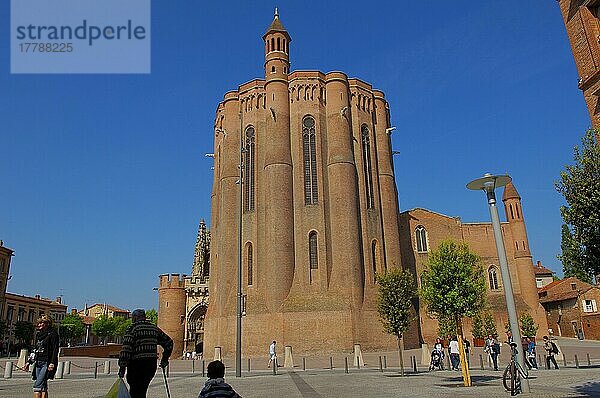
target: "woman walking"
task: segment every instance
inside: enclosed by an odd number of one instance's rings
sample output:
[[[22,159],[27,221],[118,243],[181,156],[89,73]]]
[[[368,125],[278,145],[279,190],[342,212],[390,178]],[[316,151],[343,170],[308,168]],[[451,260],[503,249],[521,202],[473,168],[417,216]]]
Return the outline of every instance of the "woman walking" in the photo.
[[[58,363],[59,340],[58,335],[52,324],[52,319],[47,315],[42,315],[37,322],[37,326],[36,341],[34,351],[34,361],[32,373],[32,377],[34,381],[33,390],[33,398],[48,398],[48,379],[53,379]]]

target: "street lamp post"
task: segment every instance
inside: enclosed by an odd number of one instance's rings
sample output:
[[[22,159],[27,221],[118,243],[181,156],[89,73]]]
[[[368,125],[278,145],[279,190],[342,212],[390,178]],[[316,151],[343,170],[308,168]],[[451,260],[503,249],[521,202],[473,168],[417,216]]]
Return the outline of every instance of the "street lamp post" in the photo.
[[[241,109],[239,114],[240,122],[240,146],[239,169],[239,178],[238,182],[239,188],[239,207],[238,230],[238,256],[237,279],[237,302],[236,325],[236,340],[235,377],[241,377],[241,367],[242,327],[242,242],[242,231],[243,209],[243,182],[244,178],[243,165],[245,148],[244,150],[243,131],[243,119]]]
[[[507,175],[498,176],[487,173],[483,177],[473,180],[467,184],[467,188],[473,190],[483,190],[486,194],[488,201],[489,208],[500,267],[510,326],[514,342],[516,343],[519,351],[523,350],[520,331],[514,298],[510,274],[508,267],[504,242],[496,202],[495,189],[506,185],[511,182],[511,177]],[[523,355],[520,351],[517,356],[517,360],[523,370],[527,373]],[[529,391],[529,384],[526,378],[523,381],[526,391]]]

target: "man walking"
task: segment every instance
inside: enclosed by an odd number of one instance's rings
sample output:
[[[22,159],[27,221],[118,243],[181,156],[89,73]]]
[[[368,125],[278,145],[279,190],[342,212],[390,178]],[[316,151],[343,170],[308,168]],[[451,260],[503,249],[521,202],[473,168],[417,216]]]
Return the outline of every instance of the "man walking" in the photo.
[[[546,365],[547,369],[550,369],[550,362],[554,363],[554,367],[557,371],[559,368],[555,359],[554,355],[559,353],[558,348],[555,343],[549,340],[548,336],[544,336],[543,338],[544,342],[544,347],[547,353],[546,361]]]
[[[274,363],[274,367],[277,367],[276,347],[276,341],[274,340],[269,347],[269,359],[268,366],[270,369],[271,363]]]
[[[148,387],[156,372],[157,351],[157,345],[159,345],[164,349],[160,363],[160,367],[164,368],[168,365],[168,361],[173,349],[173,340],[159,328],[146,319],[145,311],[142,309],[136,309],[132,314],[132,323],[125,333],[123,340],[123,345],[119,357],[119,376],[123,377],[127,368],[127,381],[130,387],[130,394],[131,398],[146,398],[147,391]]]
[[[452,370],[459,370],[460,361],[459,354],[459,345],[456,337],[454,337],[450,340],[449,345],[449,350]]]
[[[492,360],[494,369],[496,371],[498,371],[497,356],[498,358],[499,350],[499,344],[495,338],[491,335],[488,335],[488,337],[485,342],[485,346],[484,351],[485,352],[489,354]]]

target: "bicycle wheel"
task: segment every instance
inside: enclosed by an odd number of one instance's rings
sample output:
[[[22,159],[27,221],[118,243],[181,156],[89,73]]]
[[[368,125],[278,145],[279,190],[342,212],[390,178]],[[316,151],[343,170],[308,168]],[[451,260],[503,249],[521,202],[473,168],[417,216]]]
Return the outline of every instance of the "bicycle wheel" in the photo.
[[[517,383],[513,383],[513,379],[515,376],[516,370],[513,364],[509,362],[509,364],[505,369],[503,373],[503,385],[506,390],[512,393],[513,391],[513,385]]]

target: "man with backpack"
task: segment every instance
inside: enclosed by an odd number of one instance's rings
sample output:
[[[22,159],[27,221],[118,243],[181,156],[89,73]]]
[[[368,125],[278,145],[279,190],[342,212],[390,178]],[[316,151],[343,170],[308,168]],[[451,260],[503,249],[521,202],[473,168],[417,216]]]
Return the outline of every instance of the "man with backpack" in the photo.
[[[552,361],[553,364],[555,369],[558,370],[559,368],[555,358],[554,355],[558,354],[559,352],[558,348],[555,343],[549,340],[548,336],[544,336],[543,338],[544,342],[544,347],[547,353],[546,361],[546,365],[547,369],[550,369],[550,362]]]

